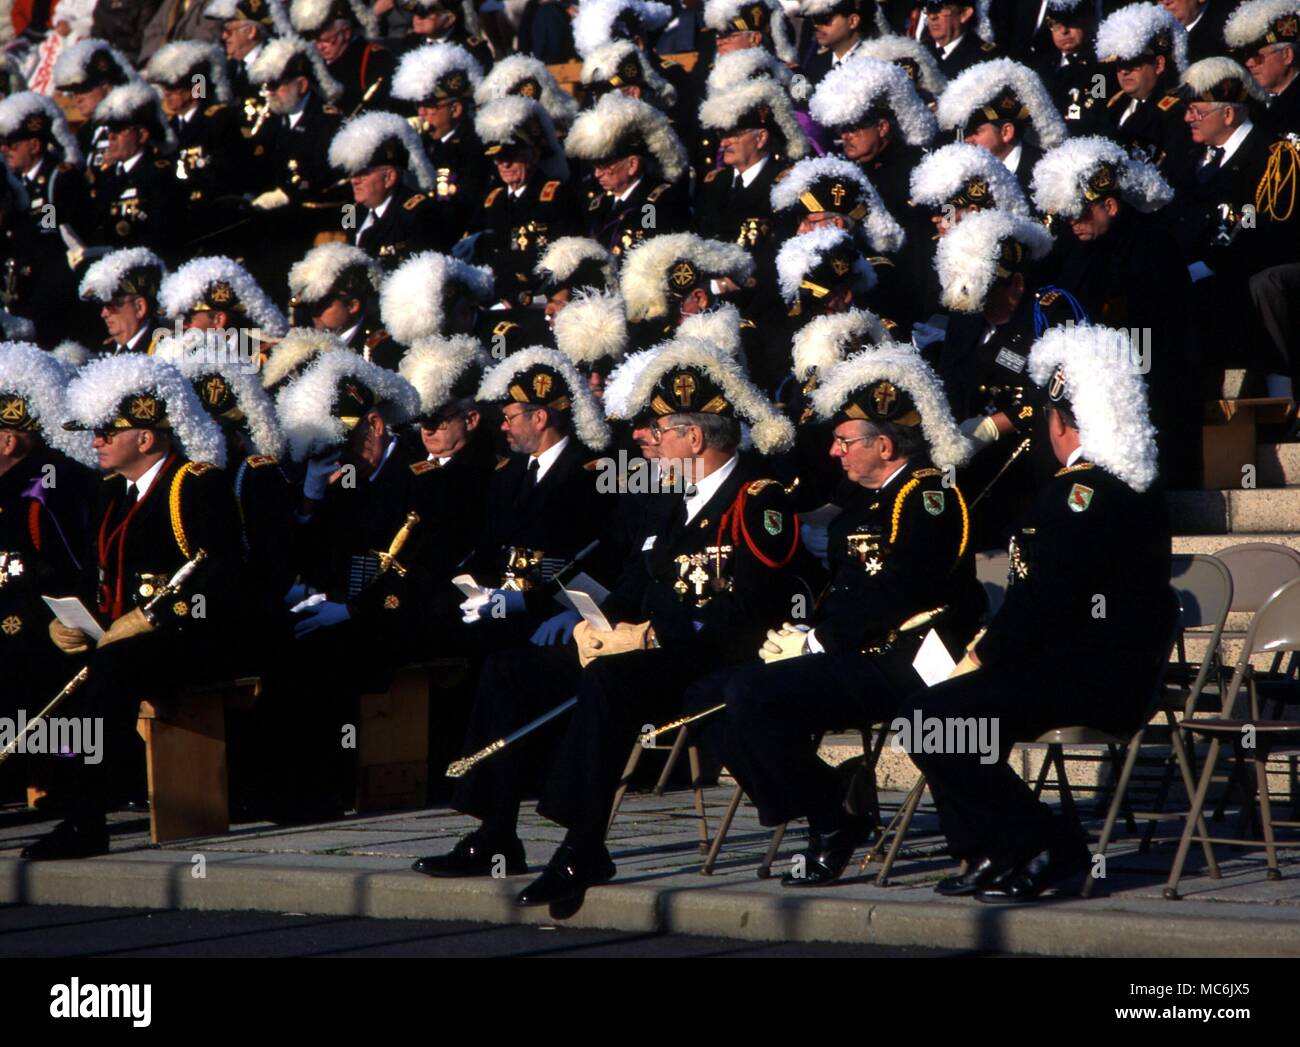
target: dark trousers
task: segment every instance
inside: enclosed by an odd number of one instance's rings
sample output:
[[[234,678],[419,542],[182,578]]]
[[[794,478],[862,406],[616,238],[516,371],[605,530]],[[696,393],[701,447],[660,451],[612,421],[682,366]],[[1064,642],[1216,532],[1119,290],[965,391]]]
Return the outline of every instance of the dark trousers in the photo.
[[[1300,262],[1264,269],[1251,277],[1249,288],[1257,331],[1254,343],[1259,351],[1260,365],[1266,372],[1289,375],[1294,379],[1300,379]]]
[[[820,738],[826,730],[856,727],[867,731],[872,724],[889,719],[905,696],[881,669],[874,655],[856,654],[812,654],[771,664],[746,665],[709,678],[715,698],[711,701],[694,686],[688,694],[687,708],[727,702],[726,711],[710,719],[705,738],[721,744],[724,763],[757,807],[761,823],[772,827],[805,816],[815,829],[833,827],[843,811],[844,781],[817,755]]]
[[[952,855],[960,859],[987,857],[999,863],[1020,862],[1051,846],[1078,839],[1079,826],[1067,824],[1034,796],[1031,788],[1007,763],[1015,742],[1033,740],[1052,728],[1081,724],[1115,732],[1118,724],[1140,721],[1144,701],[1122,693],[1118,686],[1120,674],[1090,674],[1087,679],[1065,667],[1034,663],[1019,663],[982,669],[913,694],[897,714],[912,723],[916,717],[946,720],[974,718],[997,722],[997,753],[991,763],[978,752],[912,752],[912,761],[926,775]]]

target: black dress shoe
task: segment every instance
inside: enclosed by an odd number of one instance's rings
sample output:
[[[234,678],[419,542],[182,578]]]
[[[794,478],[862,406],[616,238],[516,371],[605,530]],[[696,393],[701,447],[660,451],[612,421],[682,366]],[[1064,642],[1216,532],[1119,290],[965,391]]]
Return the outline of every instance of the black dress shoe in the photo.
[[[977,892],[975,896],[980,902],[997,903],[1027,901],[1035,900],[1046,890],[1063,881],[1083,874],[1090,866],[1090,853],[1084,845],[1059,848],[1051,848],[1041,852],[1021,865],[1013,872],[996,883]]]
[[[515,837],[505,842],[490,839],[477,832],[471,832],[447,854],[420,858],[412,866],[413,870],[434,877],[465,877],[490,876],[496,871],[494,867],[497,854],[505,857],[505,875],[510,876],[525,874],[528,868],[522,843]]]
[[[869,818],[851,818],[848,825],[829,833],[811,835],[812,846],[796,855],[794,861],[794,869],[799,869],[799,858],[803,857],[801,875],[795,875],[793,869],[784,874],[781,881],[783,887],[812,887],[826,885],[836,880],[848,864],[857,848],[872,839],[876,824]]]
[[[940,881],[935,888],[937,894],[952,897],[967,896],[994,885],[1013,871],[1016,867],[994,862],[987,858],[978,862],[971,864],[965,873],[948,877]]]
[[[104,824],[81,824],[69,821],[60,823],[48,834],[24,848],[20,855],[21,859],[29,861],[40,861],[84,858],[109,853],[109,837]]]
[[[517,904],[522,907],[547,905],[560,906],[581,901],[587,888],[608,882],[616,874],[616,867],[603,845],[596,851],[580,852],[569,844],[562,844],[540,877],[517,896]]]

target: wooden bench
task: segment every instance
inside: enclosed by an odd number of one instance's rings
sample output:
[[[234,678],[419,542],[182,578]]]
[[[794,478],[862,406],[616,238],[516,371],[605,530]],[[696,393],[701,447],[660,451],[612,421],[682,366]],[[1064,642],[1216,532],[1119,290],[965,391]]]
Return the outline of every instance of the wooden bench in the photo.
[[[166,698],[141,701],[136,731],[145,742],[151,837],[156,844],[189,837],[221,834],[229,831],[229,791],[226,754],[225,713],[228,708],[250,708],[261,693],[261,678],[251,677],[186,689]]]
[[[1245,399],[1223,399],[1207,403],[1203,424],[1203,487],[1212,490],[1241,489],[1244,477],[1243,466],[1255,468],[1257,459],[1257,429],[1260,424],[1276,424],[1286,421],[1292,402],[1285,398],[1249,398]]]
[[[424,806],[427,802],[429,775],[429,714],[431,697],[435,691],[453,686],[461,680],[469,666],[463,658],[447,658],[412,664],[398,669],[389,688],[383,692],[366,693],[361,696],[357,740],[356,811],[360,813]]]

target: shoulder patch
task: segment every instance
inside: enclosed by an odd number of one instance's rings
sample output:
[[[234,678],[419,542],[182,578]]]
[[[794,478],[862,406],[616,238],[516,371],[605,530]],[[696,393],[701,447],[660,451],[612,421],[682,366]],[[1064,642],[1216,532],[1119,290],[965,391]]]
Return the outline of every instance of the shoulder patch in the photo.
[[[189,472],[194,475],[200,476],[216,468],[213,464],[205,462],[189,462]]]
[[[1157,108],[1162,111],[1168,111],[1176,106],[1180,100],[1177,96],[1167,95],[1157,103]]]
[[[553,180],[545,183],[540,191],[538,200],[541,202],[549,202],[553,200],[561,184],[559,180]]]
[[[722,168],[714,168],[707,173],[704,178],[704,183],[709,183],[715,180],[723,170]]]
[[[426,200],[426,196],[421,193],[415,193],[403,204],[404,210],[413,210]]]
[[[1079,483],[1074,483],[1067,496],[1067,503],[1072,512],[1084,512],[1089,508],[1094,494],[1094,489]]]
[[[251,456],[246,460],[249,467],[255,469],[277,464],[278,459],[272,456],[262,455]]]
[[[438,463],[433,461],[426,460],[413,463],[409,467],[412,474],[416,475],[420,475],[438,468]]]
[[[503,191],[503,187],[496,187],[490,191],[484,201],[483,207],[488,208],[493,207]]]

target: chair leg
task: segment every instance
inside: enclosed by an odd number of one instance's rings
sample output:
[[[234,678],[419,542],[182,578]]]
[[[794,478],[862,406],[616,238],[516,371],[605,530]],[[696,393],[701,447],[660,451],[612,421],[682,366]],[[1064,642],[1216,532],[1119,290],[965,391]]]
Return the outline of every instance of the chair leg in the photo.
[[[1061,804],[1062,814],[1071,824],[1078,824],[1079,820],[1073,796],[1069,784],[1063,753],[1063,747],[1054,743],[1050,748],[1055,762],[1057,775],[1057,789]]]
[[[743,793],[741,786],[737,784],[724,814],[705,860],[701,868],[701,875],[711,875],[719,853],[740,803]]]
[[[1262,749],[1252,759],[1256,775],[1258,799],[1267,859],[1267,867],[1266,878],[1271,881],[1281,880],[1281,874],[1277,864],[1272,815],[1267,776],[1267,749]]]
[[[1049,744],[1049,748],[1045,751],[1042,763],[1035,782],[1033,793],[1035,799],[1040,799],[1041,795],[1046,783],[1048,770],[1051,765],[1052,748]]]
[[[1198,825],[1202,823],[1202,813],[1206,797],[1217,761],[1221,743],[1217,737],[1212,737],[1204,768],[1196,790],[1170,874],[1170,878],[1163,891],[1164,897],[1171,900],[1176,900],[1180,898],[1177,888],[1189,849],[1192,837]]]
[[[773,832],[766,853],[757,870],[757,876],[761,879],[771,878],[771,867],[778,853],[787,828],[788,823],[778,826]]]
[[[710,846],[708,834],[706,811],[703,792],[700,752],[697,745],[691,743],[687,749],[699,837],[698,845],[701,855],[707,856]],[[688,728],[683,726],[682,732],[683,738]]]
[[[623,772],[613,802],[606,829],[607,834],[612,825],[619,810],[632,776],[638,764],[643,751],[643,747],[639,739],[634,744]]]
[[[1144,727],[1138,730],[1129,743],[1124,760],[1105,819],[1096,854],[1104,857],[1121,807],[1125,799],[1131,775],[1139,754],[1145,731]],[[1096,880],[1094,864],[1085,877],[1082,890],[1082,897],[1089,897]]]
[[[1175,724],[1171,730],[1171,747],[1180,770],[1186,793],[1190,798],[1196,789],[1194,773],[1187,746],[1185,746],[1181,728]],[[1219,879],[1221,875],[1214,853],[1212,844],[1206,838],[1210,835],[1202,813],[1197,820],[1197,832],[1202,838],[1202,846],[1208,870],[1212,879]]]
[[[654,796],[662,796],[664,792],[670,775],[681,755],[686,744],[687,732],[683,727],[678,733],[660,776],[653,790]]]
[[[889,875],[908,830],[925,788],[925,777],[921,776],[906,800],[901,812],[901,818],[884,861],[875,881],[876,886],[887,886]]]

